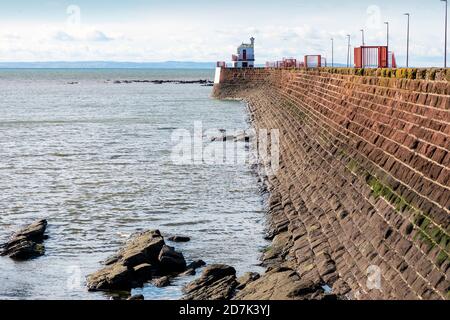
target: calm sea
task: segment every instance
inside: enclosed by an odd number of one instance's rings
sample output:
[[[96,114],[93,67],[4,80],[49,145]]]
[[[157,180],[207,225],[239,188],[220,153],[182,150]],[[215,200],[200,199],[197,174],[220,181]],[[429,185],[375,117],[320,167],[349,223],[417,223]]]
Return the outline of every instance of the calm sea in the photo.
[[[49,224],[45,256],[28,262],[16,262],[0,256],[0,299],[109,299],[107,294],[86,292],[85,276],[101,267],[99,262],[115,252],[131,234],[140,230],[159,229],[166,235],[186,235],[192,238],[191,242],[175,247],[183,252],[187,260],[202,259],[209,263],[225,263],[235,266],[239,273],[262,270],[257,266],[260,252],[268,244],[263,240],[264,224],[264,202],[258,188],[257,178],[247,164],[223,165],[176,165],[171,160],[173,129],[193,130],[195,121],[202,121],[204,128],[247,129],[246,112],[244,103],[218,101],[210,98],[212,88],[194,84],[166,84],[158,85],[146,83],[114,84],[114,80],[182,80],[213,79],[213,70],[0,70],[0,242],[5,242],[17,228],[40,218],[48,218]],[[178,279],[170,288],[158,289],[150,285],[135,293],[143,292],[147,299],[176,299],[180,297],[182,285],[193,278]]]

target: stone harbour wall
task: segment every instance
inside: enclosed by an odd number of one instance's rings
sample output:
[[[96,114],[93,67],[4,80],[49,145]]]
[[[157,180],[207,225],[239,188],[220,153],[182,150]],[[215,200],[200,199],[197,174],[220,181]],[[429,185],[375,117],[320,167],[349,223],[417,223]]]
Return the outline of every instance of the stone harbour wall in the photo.
[[[265,182],[270,193],[271,235],[273,244],[263,259],[269,267],[268,274],[280,284],[291,282],[278,279],[288,270],[289,277],[295,276],[311,287],[328,285],[334,293],[352,299],[449,299],[450,273],[450,71],[443,69],[375,69],[371,70],[327,68],[313,69],[221,69],[220,82],[214,86],[214,97],[224,99],[244,99],[247,103],[254,128],[280,129],[280,168],[276,175],[268,177]],[[245,299],[284,297],[283,288],[273,283],[263,293],[264,275],[254,287],[250,286],[238,294],[238,298]]]

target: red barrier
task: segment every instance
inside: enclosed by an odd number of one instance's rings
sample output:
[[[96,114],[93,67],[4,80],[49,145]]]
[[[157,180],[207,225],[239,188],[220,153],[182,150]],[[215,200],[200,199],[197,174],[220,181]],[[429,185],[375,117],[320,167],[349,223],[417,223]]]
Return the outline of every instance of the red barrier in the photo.
[[[391,67],[396,68],[396,62],[394,53],[390,52],[388,54],[388,50],[387,46],[362,46],[364,47],[354,48],[354,63],[356,68],[389,68]]]
[[[320,55],[306,55],[304,58],[304,66],[307,68],[315,68],[326,67],[327,63],[326,64],[326,59],[324,58]]]

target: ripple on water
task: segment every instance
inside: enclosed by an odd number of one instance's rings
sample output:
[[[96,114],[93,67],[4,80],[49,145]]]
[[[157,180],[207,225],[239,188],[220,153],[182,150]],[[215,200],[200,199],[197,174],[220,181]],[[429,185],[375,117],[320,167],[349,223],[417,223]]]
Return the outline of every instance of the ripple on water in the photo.
[[[201,120],[204,128],[246,128],[244,105],[238,102],[224,102],[210,99],[210,88],[191,86],[187,92],[183,86],[166,85],[156,86],[129,85],[125,86],[110,86],[104,79],[167,77],[154,71],[100,71],[94,72],[62,71],[58,73],[43,71],[14,71],[0,80],[0,113],[2,117],[0,124],[0,182],[0,243],[19,226],[40,218],[49,218],[49,238],[46,242],[46,256],[26,263],[16,263],[6,258],[0,258],[0,299],[108,299],[108,295],[100,293],[88,293],[84,286],[85,276],[99,268],[99,263],[112,254],[135,232],[150,229],[159,229],[166,235],[189,235],[192,239],[190,243],[176,245],[188,260],[202,259],[209,263],[226,263],[234,265],[239,273],[250,271],[263,271],[257,266],[261,249],[267,245],[263,239],[264,227],[264,206],[255,177],[248,166],[179,166],[171,163],[172,133],[177,128],[192,130],[195,122]],[[169,288],[161,289],[148,285],[134,292],[141,292],[149,299],[175,299],[180,297],[182,285],[192,278],[177,279]],[[184,71],[173,78],[207,78],[205,71]],[[62,79],[72,72],[70,82],[77,78],[78,86],[60,86]],[[79,286],[69,286],[67,282],[79,276]],[[30,76],[37,80],[30,83]]]

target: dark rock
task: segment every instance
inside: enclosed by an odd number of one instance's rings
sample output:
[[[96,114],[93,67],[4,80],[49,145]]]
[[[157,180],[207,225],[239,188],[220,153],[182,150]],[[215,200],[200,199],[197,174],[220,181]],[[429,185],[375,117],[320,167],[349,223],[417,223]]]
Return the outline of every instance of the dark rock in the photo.
[[[103,262],[104,265],[110,265],[116,263],[120,258],[120,256],[115,255],[117,256],[112,256],[107,259],[104,261]]]
[[[132,288],[135,280],[132,271],[125,266],[118,264],[113,264],[93,274],[88,277],[87,286],[89,291],[116,290],[128,290]]]
[[[212,137],[211,140],[211,142],[223,142],[230,141],[235,139],[235,136],[233,135],[222,135],[220,136]]]
[[[143,263],[153,263],[158,261],[158,256],[165,243],[163,238],[158,230],[150,231],[139,234],[135,237],[121,250],[120,250],[118,255],[123,262],[124,265],[132,267],[139,265]]]
[[[90,291],[101,291],[128,290],[142,286],[146,281],[154,280],[155,285],[162,287],[170,284],[170,277],[176,276],[185,271],[186,271],[186,262],[182,253],[177,252],[174,248],[165,245],[164,239],[158,229],[137,234],[129,241],[124,246],[117,254],[111,257],[103,263],[107,266],[87,277],[87,286]],[[206,264],[200,260],[192,263],[190,269],[194,269]]]
[[[8,256],[13,259],[20,260],[25,260],[35,258],[41,256],[45,253],[45,247],[41,244],[46,238],[45,233],[47,226],[47,220],[39,220],[14,234],[9,241],[1,246],[2,250],[0,253],[1,256]]]
[[[39,242],[44,240],[44,234],[46,230],[48,224],[46,220],[44,219],[36,222],[30,225],[14,234],[13,238],[26,238],[27,240]]]
[[[146,281],[150,280],[159,266],[159,262],[158,257],[161,250],[165,244],[163,238],[158,230],[153,231],[149,231],[138,234],[131,240],[113,257],[107,260],[106,267],[88,276],[87,281],[87,286],[90,291],[107,290],[128,290],[134,287],[140,286]]]
[[[186,262],[182,253],[177,252],[171,247],[164,245],[160,252],[158,259],[160,264],[160,267],[163,272],[182,272],[186,270]]]
[[[241,277],[237,279],[238,285],[236,288],[237,290],[241,290],[245,288],[248,284],[259,279],[260,277],[261,276],[257,273],[248,272]]]
[[[299,275],[294,270],[285,268],[274,268],[274,269],[266,273],[258,279],[248,283],[242,290],[238,292],[235,298],[237,300],[297,300],[308,299],[318,290],[322,290],[318,283],[311,282],[300,279]]]
[[[181,277],[189,276],[193,276],[197,274],[196,273],[195,269],[191,269],[193,268],[189,269],[188,269],[184,272],[179,275]]]
[[[188,264],[186,268],[189,269],[193,269],[195,270],[202,267],[206,265],[206,264],[207,263],[202,260],[192,261],[189,265]]]
[[[155,271],[155,268],[151,265],[147,263],[143,263],[143,264],[137,266],[133,268],[134,274],[135,272],[135,277],[144,281],[152,277]]]
[[[249,142],[251,137],[245,132],[242,132],[238,134],[234,137],[234,141],[237,142]]]
[[[2,255],[7,255],[11,258],[17,260],[26,260],[34,258],[41,256],[45,254],[45,247],[41,244],[32,241],[28,241],[24,240],[16,243],[12,246],[8,247]]]
[[[187,285],[184,289],[185,296],[182,299],[189,300],[227,300],[231,298],[237,285],[236,276],[236,270],[232,267],[224,265],[211,265],[206,267],[200,278]]]
[[[189,242],[191,240],[190,237],[184,236],[174,236],[167,239],[170,240],[168,241],[179,243],[185,242]]]
[[[145,300],[144,296],[141,294],[137,295],[135,295],[127,299],[127,300],[132,301],[141,301]]]
[[[123,83],[127,84],[136,83],[147,83],[158,84],[158,85],[171,83],[176,84],[199,84],[207,86],[209,86],[213,85],[213,82],[209,80],[205,80],[202,79],[198,80],[118,80],[114,81],[114,84],[119,84]]]
[[[156,287],[161,288],[166,287],[170,285],[170,278],[168,276],[164,276],[153,280],[152,282]]]

